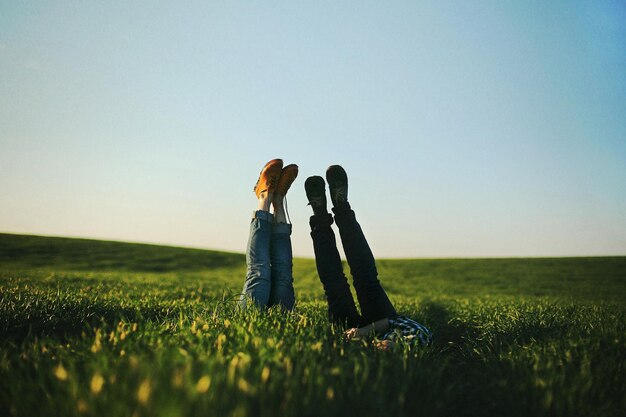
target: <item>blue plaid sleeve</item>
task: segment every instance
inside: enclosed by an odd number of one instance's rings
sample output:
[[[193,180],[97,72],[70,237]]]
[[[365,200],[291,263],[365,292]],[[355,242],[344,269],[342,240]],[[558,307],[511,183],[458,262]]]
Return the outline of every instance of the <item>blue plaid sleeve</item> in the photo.
[[[411,319],[403,316],[398,316],[389,320],[389,329],[382,339],[385,340],[398,341],[398,337],[400,337],[405,341],[411,343],[418,343],[423,346],[429,346],[432,342],[432,334],[426,327]]]

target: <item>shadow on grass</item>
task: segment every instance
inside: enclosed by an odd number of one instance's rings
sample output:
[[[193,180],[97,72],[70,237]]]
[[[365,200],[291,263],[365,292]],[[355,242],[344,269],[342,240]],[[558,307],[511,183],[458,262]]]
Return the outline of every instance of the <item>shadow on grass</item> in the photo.
[[[462,350],[468,342],[476,338],[478,334],[478,329],[470,324],[453,317],[449,310],[443,304],[435,302],[425,302],[422,306],[424,317],[434,335],[432,348],[434,352],[450,354],[452,352]]]
[[[41,303],[35,308],[23,310],[18,312],[6,311],[0,312],[0,333],[4,340],[10,339],[17,342],[34,337],[51,337],[64,340],[94,327],[105,325],[115,326],[119,321],[138,322],[149,320],[159,320],[171,314],[171,309],[159,306],[139,307],[130,307],[114,306],[103,303],[85,302],[68,303],[62,306],[56,306],[51,303]]]
[[[439,303],[431,302],[423,304],[423,315],[434,334],[433,348],[426,355],[429,361],[440,363],[437,385],[449,401],[442,406],[443,415],[469,416],[474,415],[591,415],[595,407],[589,404],[604,404],[608,410],[618,409],[621,397],[608,390],[595,392],[588,380],[594,376],[585,373],[584,363],[593,361],[600,377],[619,381],[618,372],[603,363],[618,363],[615,345],[615,336],[620,330],[605,330],[607,335],[598,334],[598,323],[606,322],[606,318],[594,316],[594,306],[566,305],[538,305],[536,309],[523,305],[512,309],[511,314],[500,314],[497,308],[480,317],[468,319],[476,322],[465,322],[455,317],[454,311]],[[600,351],[600,342],[589,343],[589,349],[577,353],[576,346],[603,337],[606,341]],[[573,355],[583,355],[570,364],[564,359],[566,351]],[[613,312],[605,312],[606,317]]]
[[[100,301],[91,299],[67,300],[60,302],[53,298],[22,300],[16,303],[5,303],[0,310],[0,339],[18,342],[33,338],[54,338],[62,341],[97,327],[111,328],[116,326],[120,321],[137,323],[160,322],[167,320],[190,322],[197,317],[233,309],[237,305],[233,295],[225,292],[220,298],[211,299],[199,304],[179,304],[175,305],[168,303],[140,302],[127,305],[116,304],[106,301]]]

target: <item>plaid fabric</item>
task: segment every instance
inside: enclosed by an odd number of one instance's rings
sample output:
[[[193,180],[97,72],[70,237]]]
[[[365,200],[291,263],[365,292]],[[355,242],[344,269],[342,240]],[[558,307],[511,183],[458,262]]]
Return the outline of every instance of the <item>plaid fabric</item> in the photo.
[[[424,346],[430,345],[432,342],[432,333],[424,326],[415,321],[404,316],[398,316],[389,320],[389,331],[383,335],[382,340],[400,341],[397,339],[400,338],[406,342],[413,344],[418,343]]]

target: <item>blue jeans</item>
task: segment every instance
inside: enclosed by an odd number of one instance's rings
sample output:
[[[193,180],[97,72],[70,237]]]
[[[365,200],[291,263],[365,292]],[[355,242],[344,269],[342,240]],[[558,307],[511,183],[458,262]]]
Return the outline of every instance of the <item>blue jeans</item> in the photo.
[[[273,215],[266,211],[259,210],[254,212],[250,227],[250,232],[247,250],[247,272],[242,295],[240,301],[240,305],[245,308],[247,302],[252,299],[254,304],[262,308],[280,305],[289,310],[293,309],[295,300],[292,271],[292,249],[290,236],[292,228],[292,224],[280,223],[273,223]]]
[[[374,258],[361,228],[356,219],[354,212],[346,202],[342,208],[332,208],[335,215],[334,219],[339,229],[344,251],[350,268],[362,315],[358,314],[342,265],[336,245],[335,235],[331,227],[334,218],[329,214],[313,215],[310,219],[311,233],[314,249],[318,274],[323,285],[328,304],[328,312],[330,320],[335,323],[344,324],[350,327],[361,327],[384,318],[392,318],[398,315],[379,281]]]

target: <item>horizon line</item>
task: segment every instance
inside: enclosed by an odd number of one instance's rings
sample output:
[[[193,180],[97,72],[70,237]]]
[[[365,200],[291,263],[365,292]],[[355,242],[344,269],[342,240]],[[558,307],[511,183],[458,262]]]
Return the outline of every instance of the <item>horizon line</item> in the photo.
[[[175,248],[207,251],[233,254],[245,256],[245,252],[240,252],[228,250],[204,247],[190,246],[159,242],[118,240],[113,238],[103,238],[72,235],[54,235],[13,232],[0,231],[0,235],[25,236],[46,238],[87,240],[103,242],[133,244],[151,246]],[[552,259],[575,258],[615,258],[626,257],[626,254],[605,254],[601,255],[562,255],[558,256],[538,255],[523,256],[521,255],[505,255],[497,256],[493,255],[487,256],[452,256],[430,257],[408,257],[404,256],[398,257],[375,257],[376,260],[451,260],[494,259]],[[307,259],[314,260],[316,257],[300,256],[293,255],[293,259]]]

